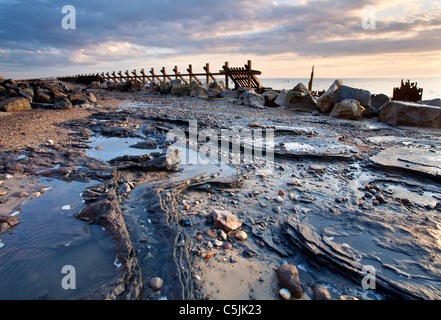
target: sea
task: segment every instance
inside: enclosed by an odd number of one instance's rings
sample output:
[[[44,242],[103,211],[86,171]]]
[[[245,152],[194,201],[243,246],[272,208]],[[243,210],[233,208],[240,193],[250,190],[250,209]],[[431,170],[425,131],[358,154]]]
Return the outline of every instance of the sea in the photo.
[[[437,78],[413,78],[407,79],[393,78],[340,78],[343,84],[354,88],[358,88],[367,90],[371,92],[371,94],[378,94],[383,93],[390,97],[393,97],[393,88],[401,86],[401,80],[407,81],[408,80],[412,83],[416,83],[418,88],[423,88],[422,100],[429,100],[437,98],[441,98],[441,77]],[[278,90],[284,89],[289,90],[295,87],[298,83],[302,83],[307,87],[310,80],[309,78],[258,78],[263,87],[269,87]],[[317,78],[313,80],[313,91],[318,91],[327,90],[333,83],[337,79],[325,78]]]

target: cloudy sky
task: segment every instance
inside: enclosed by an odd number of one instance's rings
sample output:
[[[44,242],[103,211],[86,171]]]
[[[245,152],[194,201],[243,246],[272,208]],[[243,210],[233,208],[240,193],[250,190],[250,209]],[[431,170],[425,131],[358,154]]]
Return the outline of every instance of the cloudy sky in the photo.
[[[243,66],[247,60],[252,60],[254,68],[262,71],[262,77],[279,77],[308,78],[314,63],[317,77],[327,78],[370,77],[441,77],[441,1],[417,0],[334,0],[160,0],[156,1],[142,0],[0,0],[0,76],[18,79],[42,76],[51,76],[124,70],[159,68],[163,66],[169,71],[176,65],[183,71],[191,64],[196,71],[201,71],[206,62],[210,64],[212,70],[219,70],[226,60],[233,66]],[[63,19],[72,26],[73,21],[65,18],[73,12],[61,13],[65,4],[75,7],[75,29],[63,29]]]

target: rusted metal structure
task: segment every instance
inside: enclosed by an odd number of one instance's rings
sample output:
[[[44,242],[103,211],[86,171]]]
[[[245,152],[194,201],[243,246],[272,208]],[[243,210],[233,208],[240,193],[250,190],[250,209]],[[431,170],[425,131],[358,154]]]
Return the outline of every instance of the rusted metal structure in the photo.
[[[210,72],[210,66],[208,63],[203,67],[204,73],[194,73],[192,64],[186,69],[187,73],[179,73],[177,65],[173,69],[173,73],[168,74],[164,67],[160,70],[161,75],[156,73],[153,67],[147,75],[143,68],[139,73],[135,70],[131,71],[127,70],[123,73],[122,71],[109,73],[84,74],[71,76],[57,77],[57,81],[70,82],[75,82],[85,84],[89,84],[94,81],[105,82],[126,83],[128,82],[144,84],[150,82],[169,83],[174,80],[179,79],[185,84],[189,84],[194,81],[200,84],[216,81],[216,76],[225,76],[225,85],[228,90],[229,86],[229,79],[233,82],[236,90],[240,87],[245,87],[252,88],[259,92],[263,91],[263,87],[257,77],[262,71],[252,70],[252,63],[249,59],[245,67],[230,67],[227,61],[220,71],[216,73]]]
[[[401,87],[397,88],[395,88],[394,87],[392,100],[408,101],[413,102],[422,100],[423,89],[417,87],[417,83],[411,83],[409,79],[405,84],[404,80],[401,80]]]

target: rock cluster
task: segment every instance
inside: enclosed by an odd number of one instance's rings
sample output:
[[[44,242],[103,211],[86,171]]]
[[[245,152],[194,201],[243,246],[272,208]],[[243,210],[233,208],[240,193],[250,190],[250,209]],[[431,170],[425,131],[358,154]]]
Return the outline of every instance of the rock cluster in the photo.
[[[75,104],[84,107],[88,107],[97,102],[97,98],[92,92],[88,92],[84,89],[73,90],[59,83],[55,82],[36,81],[28,82],[19,82],[9,79],[0,82],[0,111],[12,112],[27,111],[34,109],[71,109]]]

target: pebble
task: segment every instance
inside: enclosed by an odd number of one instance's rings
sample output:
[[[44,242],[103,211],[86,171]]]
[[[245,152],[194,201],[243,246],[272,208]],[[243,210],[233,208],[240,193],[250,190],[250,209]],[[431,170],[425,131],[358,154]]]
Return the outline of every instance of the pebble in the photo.
[[[284,201],[284,199],[279,196],[275,197],[277,198],[274,198],[275,201],[279,203],[283,203]]]
[[[13,177],[13,175],[9,174],[5,174],[4,178],[7,179],[12,179]]]
[[[213,244],[214,242],[214,246],[219,247],[221,247],[223,243],[223,242],[217,239],[214,239]]]
[[[300,181],[296,178],[292,180],[287,182],[287,184],[292,186],[296,186],[300,185]]]
[[[285,196],[285,194],[286,194],[284,190],[279,190],[278,193],[279,196]]]
[[[244,231],[239,231],[240,232],[237,232],[235,237],[237,237],[235,238],[241,241],[243,241],[247,239],[247,233]]]
[[[203,239],[203,235],[202,234],[198,234],[196,237],[197,240],[200,241]]]
[[[228,250],[232,248],[232,244],[229,242],[224,242],[223,247],[225,250]]]
[[[155,277],[151,279],[149,283],[151,288],[154,290],[158,290],[162,287],[163,283],[163,281],[162,279],[158,277]]]
[[[185,203],[184,205],[184,209],[186,210],[190,210],[190,208],[191,208],[189,204]]]
[[[309,169],[312,171],[319,172],[319,173],[323,173],[324,171],[324,166],[318,165],[310,165]]]
[[[290,300],[292,295],[291,296],[291,292],[288,289],[284,288],[283,288],[279,290],[279,293],[281,297],[285,300]]]

